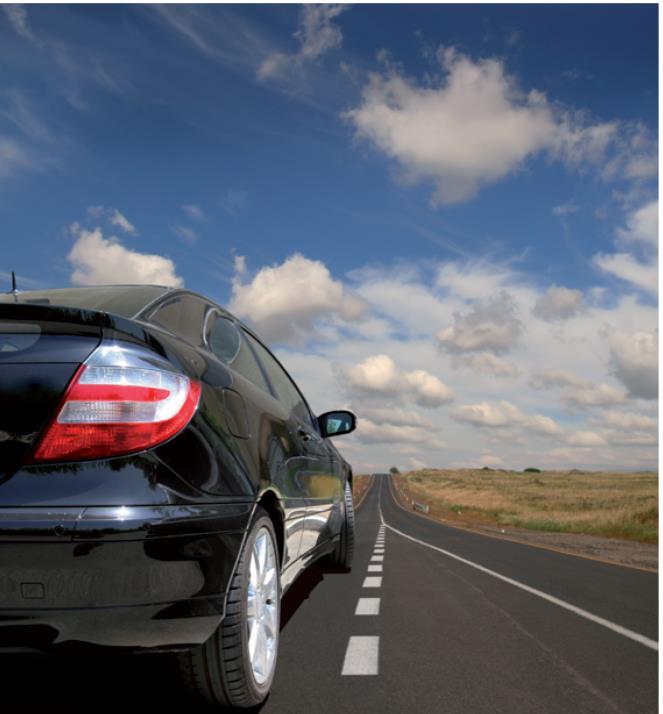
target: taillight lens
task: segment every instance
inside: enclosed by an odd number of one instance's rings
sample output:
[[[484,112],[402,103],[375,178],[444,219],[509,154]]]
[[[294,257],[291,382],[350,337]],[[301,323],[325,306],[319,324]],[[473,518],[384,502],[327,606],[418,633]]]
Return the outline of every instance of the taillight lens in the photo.
[[[45,432],[31,458],[31,462],[95,459],[140,451],[157,445],[173,437],[187,425],[195,412],[200,398],[200,384],[184,375],[165,370],[128,366],[99,366],[88,364],[79,368],[65,394],[56,416]]]

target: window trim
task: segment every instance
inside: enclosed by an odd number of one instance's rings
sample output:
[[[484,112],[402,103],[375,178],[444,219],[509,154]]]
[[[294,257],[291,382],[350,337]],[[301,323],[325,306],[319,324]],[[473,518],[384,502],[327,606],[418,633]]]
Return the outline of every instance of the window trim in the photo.
[[[250,330],[238,322],[240,330],[252,338],[265,349],[267,353],[276,363],[281,369],[301,399],[309,415],[311,424],[315,428],[317,433],[321,435],[320,429],[317,419],[308,402],[295,382],[283,365],[267,346]],[[279,397],[273,384],[267,373],[267,371],[260,358],[250,341],[247,338],[246,343],[252,352],[268,382],[273,396],[279,403],[283,403]]]

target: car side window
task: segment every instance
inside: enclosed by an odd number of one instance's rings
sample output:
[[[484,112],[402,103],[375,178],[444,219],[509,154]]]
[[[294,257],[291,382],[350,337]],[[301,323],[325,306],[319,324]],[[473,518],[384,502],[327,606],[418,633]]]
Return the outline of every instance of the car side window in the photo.
[[[259,342],[248,333],[243,331],[244,336],[250,343],[266,372],[279,400],[286,408],[292,414],[303,423],[315,425],[312,415],[303,397],[291,379],[272,354]]]
[[[150,315],[148,319],[152,323],[162,327],[197,347],[202,346],[203,342],[203,327],[206,312],[209,308],[209,304],[195,296],[187,295],[180,295],[158,306]]]
[[[218,359],[257,386],[264,390],[269,392],[269,386],[255,357],[247,345],[241,338],[239,330],[232,321],[216,312],[211,312],[207,320],[206,327],[206,342],[209,349]]]

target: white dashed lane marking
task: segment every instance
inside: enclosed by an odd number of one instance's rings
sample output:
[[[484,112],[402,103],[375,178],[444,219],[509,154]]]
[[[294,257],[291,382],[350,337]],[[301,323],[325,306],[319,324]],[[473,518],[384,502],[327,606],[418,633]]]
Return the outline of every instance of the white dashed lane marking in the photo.
[[[342,675],[378,675],[379,640],[379,636],[351,636],[349,640],[343,664]]]
[[[359,598],[354,615],[379,615],[380,605],[380,598]]]
[[[384,555],[374,555],[371,557],[371,561],[374,562],[383,562],[384,558]]]
[[[368,567],[368,572],[382,572],[384,567],[380,564],[369,564]]]
[[[363,582],[363,588],[377,588],[381,587],[382,581],[382,576],[366,576]]]

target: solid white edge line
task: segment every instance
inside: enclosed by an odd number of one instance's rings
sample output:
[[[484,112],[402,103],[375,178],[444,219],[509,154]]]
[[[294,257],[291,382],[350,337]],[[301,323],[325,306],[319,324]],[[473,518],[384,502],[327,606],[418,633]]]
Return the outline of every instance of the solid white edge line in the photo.
[[[379,636],[350,636],[345,655],[341,674],[346,676],[349,675],[378,675]]]
[[[603,626],[654,651],[658,651],[658,642],[594,614],[572,604],[480,565],[446,550],[406,534],[385,522],[380,503],[379,508],[381,523],[391,531],[409,540],[434,550],[487,574],[531,594],[539,597],[590,621]]]

